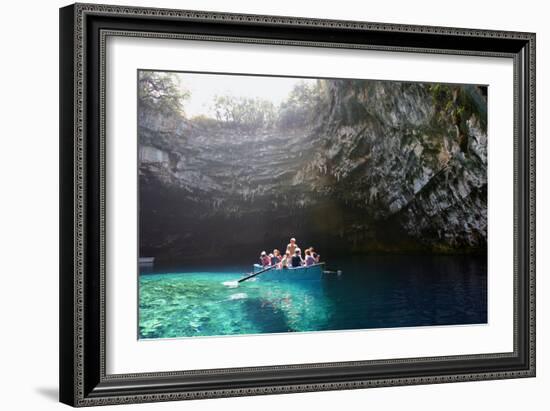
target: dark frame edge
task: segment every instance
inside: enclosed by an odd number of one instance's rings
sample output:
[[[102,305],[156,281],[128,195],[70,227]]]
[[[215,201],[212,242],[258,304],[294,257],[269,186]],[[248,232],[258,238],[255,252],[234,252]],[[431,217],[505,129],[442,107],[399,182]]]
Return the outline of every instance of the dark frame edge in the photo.
[[[529,338],[526,351],[527,351],[528,371],[530,377],[536,377],[536,259],[536,33],[529,33],[524,49],[528,52],[524,62],[525,82],[525,96],[523,101],[526,114],[523,136],[527,143],[528,149],[525,155],[527,162],[525,168],[527,176],[526,180],[527,192],[525,198],[528,212],[526,218],[527,238],[525,276],[529,283],[526,289],[527,306],[531,308],[526,311],[524,322],[528,328],[525,333]]]
[[[520,285],[516,303],[519,307],[519,322],[515,331],[519,350],[518,356],[524,365],[525,377],[536,377],[536,316],[535,312],[536,298],[535,276],[536,272],[535,257],[535,214],[536,210],[535,191],[535,115],[535,101],[536,95],[535,80],[536,74],[535,55],[536,33],[526,33],[526,38],[521,49],[517,51],[515,59],[517,83],[516,88],[518,111],[517,116],[517,141],[515,142],[514,153],[517,171],[515,194],[514,207],[519,208],[514,213],[517,217],[515,230],[517,230],[517,269],[520,274],[518,280]]]
[[[59,201],[60,205],[59,226],[60,243],[59,256],[60,265],[59,276],[59,401],[68,405],[76,405],[74,385],[75,377],[75,343],[74,316],[75,305],[74,301],[75,289],[74,264],[74,215],[72,211],[74,206],[74,151],[75,147],[74,136],[75,105],[74,100],[74,47],[75,5],[70,5],[59,9],[59,64],[60,68],[59,77],[59,168]]]
[[[523,284],[519,304],[525,308],[521,316],[524,326],[519,328],[520,349],[511,375],[499,370],[490,375],[481,372],[471,375],[457,373],[447,376],[376,378],[361,381],[345,380],[335,383],[328,382],[322,385],[300,382],[230,388],[208,388],[184,390],[165,387],[147,392],[141,384],[148,384],[143,378],[127,376],[120,381],[98,381],[93,370],[97,367],[92,347],[87,346],[83,361],[78,336],[86,332],[76,326],[77,310],[82,305],[77,298],[77,289],[81,280],[75,263],[77,256],[76,240],[80,229],[75,225],[78,221],[75,205],[79,191],[75,183],[76,173],[75,165],[77,146],[78,97],[77,70],[86,70],[76,65],[79,61],[75,46],[78,39],[78,18],[88,14],[84,9],[102,6],[78,3],[60,9],[60,234],[61,239],[60,256],[60,401],[71,406],[83,406],[239,396],[362,388],[402,385],[439,383],[525,377],[535,377],[535,310],[529,310],[529,302],[534,302],[534,246],[535,178],[534,174],[535,96],[535,33],[518,32],[515,39],[523,43],[521,51],[516,51],[519,57],[522,74],[519,79],[521,95],[518,99],[522,120],[519,132],[521,142],[520,183],[522,187],[520,201],[522,209],[520,254],[522,258],[520,269],[523,276]],[[93,273],[86,269],[84,290],[88,293]],[[90,307],[90,293],[86,294],[85,312]],[[293,19],[287,17],[269,16],[275,19]],[[274,24],[293,24],[289,21],[281,21]],[[90,256],[85,247],[84,261]],[[201,12],[197,12],[191,19],[197,19]],[[86,321],[86,328],[90,328],[90,321]],[[163,10],[141,8],[141,10]],[[77,363],[83,363],[79,369]],[[385,25],[397,27],[401,25]]]

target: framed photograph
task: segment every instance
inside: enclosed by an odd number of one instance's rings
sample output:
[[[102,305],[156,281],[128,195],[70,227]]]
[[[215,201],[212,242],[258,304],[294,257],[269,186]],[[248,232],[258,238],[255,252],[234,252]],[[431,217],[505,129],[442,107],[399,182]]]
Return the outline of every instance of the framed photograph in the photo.
[[[529,33],[82,4],[60,9],[60,203],[61,207],[60,306],[60,401],[75,406],[82,406],[529,377],[535,376],[535,36]]]

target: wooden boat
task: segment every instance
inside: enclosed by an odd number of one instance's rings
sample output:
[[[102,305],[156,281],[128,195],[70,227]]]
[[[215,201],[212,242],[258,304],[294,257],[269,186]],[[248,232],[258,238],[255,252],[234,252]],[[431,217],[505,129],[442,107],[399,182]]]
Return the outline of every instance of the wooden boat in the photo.
[[[278,281],[313,280],[321,278],[324,272],[324,262],[312,265],[293,268],[274,268],[264,272],[255,277],[257,280]],[[253,271],[255,273],[265,270],[268,268],[258,264],[254,264]]]

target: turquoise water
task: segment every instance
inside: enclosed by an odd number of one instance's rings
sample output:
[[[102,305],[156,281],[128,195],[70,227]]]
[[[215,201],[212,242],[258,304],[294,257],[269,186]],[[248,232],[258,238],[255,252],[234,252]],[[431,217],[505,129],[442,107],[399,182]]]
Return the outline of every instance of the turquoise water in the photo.
[[[342,261],[333,260],[328,269],[342,269],[342,275],[329,274],[315,280],[287,281],[282,282],[262,280],[260,275],[256,281],[247,281],[234,288],[226,285],[242,276],[250,267],[219,267],[207,269],[177,270],[171,269],[164,272],[142,273],[139,280],[139,337],[143,339],[314,331],[436,325],[473,324],[487,323],[486,260],[469,257],[392,257],[365,257]]]

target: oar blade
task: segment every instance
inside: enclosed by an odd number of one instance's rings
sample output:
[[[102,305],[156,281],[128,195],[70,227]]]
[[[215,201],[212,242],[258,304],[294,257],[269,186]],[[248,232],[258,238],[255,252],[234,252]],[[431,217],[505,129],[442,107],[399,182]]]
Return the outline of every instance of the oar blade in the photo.
[[[237,281],[227,281],[222,283],[223,285],[229,288],[237,288],[239,286],[239,282]]]

